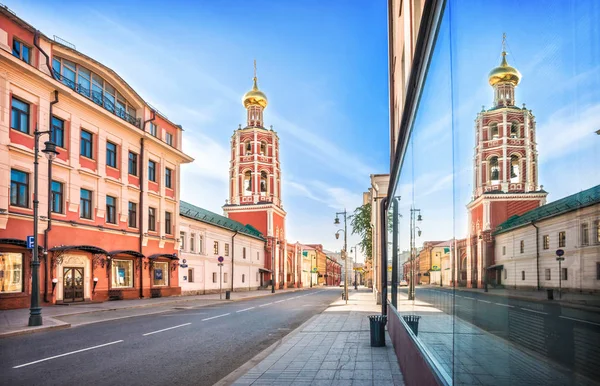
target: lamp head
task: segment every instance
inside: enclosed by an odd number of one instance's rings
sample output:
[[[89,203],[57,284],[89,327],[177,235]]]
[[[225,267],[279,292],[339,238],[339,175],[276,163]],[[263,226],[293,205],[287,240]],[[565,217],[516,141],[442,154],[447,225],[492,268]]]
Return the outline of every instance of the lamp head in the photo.
[[[334,221],[335,226],[336,225],[339,225],[340,223],[339,217],[336,215],[336,217]]]
[[[58,279],[57,278],[53,278],[52,281],[52,282],[55,286],[56,283],[58,283]]]
[[[422,231],[420,230],[418,230],[418,236],[420,237],[422,233]]]
[[[336,240],[337,239],[339,239],[339,233],[335,233]]]
[[[59,153],[56,149],[56,144],[50,141],[46,141],[44,149],[42,151],[46,156],[48,160],[54,160]]]
[[[417,221],[422,221],[422,217],[420,213],[417,218]]]
[[[98,278],[96,277],[94,277],[93,280],[94,283],[97,283],[98,282]]]

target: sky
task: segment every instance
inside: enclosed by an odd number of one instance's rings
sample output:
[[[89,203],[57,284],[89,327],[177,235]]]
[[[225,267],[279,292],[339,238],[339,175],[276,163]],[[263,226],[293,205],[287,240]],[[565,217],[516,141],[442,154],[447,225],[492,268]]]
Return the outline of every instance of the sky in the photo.
[[[78,50],[113,69],[148,102],[184,129],[183,147],[196,161],[182,167],[181,199],[218,213],[228,197],[228,176],[230,139],[233,131],[247,119],[240,98],[252,87],[253,59],[257,59],[259,86],[270,101],[264,114],[265,126],[273,125],[280,138],[282,174],[282,197],[287,216],[287,239],[292,242],[317,243],[332,251],[340,250],[343,244],[333,236],[338,228],[332,224],[336,212],[354,209],[362,204],[362,194],[370,185],[369,174],[388,172],[389,148],[386,2],[366,0],[304,1],[170,1],[167,7],[164,1],[103,1],[99,3],[63,0],[59,8],[54,3],[28,0],[5,0],[5,4],[19,16],[49,36],[55,35],[75,45]],[[348,248],[358,243],[358,236],[349,234]]]
[[[496,2],[449,0],[425,84],[406,158],[396,190],[396,196],[400,196],[400,249],[409,249],[410,206],[420,209],[423,220],[417,224],[423,232],[416,245],[426,240],[447,240],[453,237],[464,238],[467,233],[467,206],[473,193],[473,162],[475,139],[475,119],[482,106],[489,110],[493,101],[493,89],[488,83],[488,72],[501,62],[502,33],[507,34],[507,61],[521,72],[522,78],[516,90],[516,106],[527,105],[535,117],[539,159],[539,183],[549,194],[546,200],[550,202],[600,184],[600,137],[594,132],[600,128],[600,28],[596,22],[600,17],[600,2],[593,0],[554,0],[542,2],[532,1],[504,0],[500,9]]]

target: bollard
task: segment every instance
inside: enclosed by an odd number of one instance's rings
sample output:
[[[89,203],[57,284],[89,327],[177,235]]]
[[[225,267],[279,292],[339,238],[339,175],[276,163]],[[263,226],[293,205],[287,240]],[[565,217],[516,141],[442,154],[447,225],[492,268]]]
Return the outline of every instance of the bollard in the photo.
[[[226,297],[225,296],[226,300],[230,300],[230,293],[231,295],[230,291],[226,291],[225,293]]]
[[[554,298],[553,293],[553,289],[547,289],[547,296],[548,300],[553,300]]]

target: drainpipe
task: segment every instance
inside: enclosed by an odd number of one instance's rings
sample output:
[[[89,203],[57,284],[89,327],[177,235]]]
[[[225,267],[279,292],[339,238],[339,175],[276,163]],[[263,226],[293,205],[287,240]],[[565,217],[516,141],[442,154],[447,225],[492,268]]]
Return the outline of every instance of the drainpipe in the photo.
[[[47,226],[46,230],[44,232],[44,240],[45,254],[44,265],[45,269],[44,282],[44,302],[49,302],[47,294],[48,290],[48,257],[49,259],[48,253],[49,245],[48,234],[51,229],[52,223],[52,212],[51,208],[52,200],[52,161],[48,161],[48,189]],[[52,130],[52,115],[53,105],[59,102],[58,94],[58,90],[54,90],[54,101],[50,101],[49,114],[49,129]]]
[[[138,226],[139,232],[139,252],[143,255],[143,235],[144,213],[144,190],[143,186],[144,182],[143,178],[144,166],[144,158],[145,130],[147,123],[154,121],[156,117],[155,111],[151,109],[151,119],[145,120],[142,127],[143,133],[140,139],[139,181],[140,188],[139,201],[139,222]],[[143,271],[142,260],[140,260],[140,298],[144,298],[143,291]]]
[[[380,269],[381,275],[381,297],[382,315],[387,316],[387,248],[384,246],[387,246],[387,239],[386,237],[388,232],[386,231],[387,223],[387,212],[385,209],[387,205],[387,197],[382,199],[380,210],[380,222],[381,230],[380,234],[381,250],[381,265]]]
[[[235,251],[234,240],[238,233],[238,231],[234,231],[236,232],[232,235],[231,250],[231,261],[232,265],[231,274],[232,272],[231,279],[231,291],[233,294],[234,290],[234,259]]]
[[[36,30],[34,34],[34,45],[46,59],[46,64],[50,73],[50,75],[53,79],[58,80],[52,69],[50,62],[50,58],[49,57],[44,50],[40,47],[39,42],[40,31]]]
[[[536,259],[537,279],[537,290],[540,290],[540,281],[539,260],[539,229],[537,225],[535,225],[535,221],[531,221],[531,225],[536,228],[536,239],[535,237],[536,243]],[[516,276],[516,271],[515,274]],[[559,274],[560,276],[560,271]]]

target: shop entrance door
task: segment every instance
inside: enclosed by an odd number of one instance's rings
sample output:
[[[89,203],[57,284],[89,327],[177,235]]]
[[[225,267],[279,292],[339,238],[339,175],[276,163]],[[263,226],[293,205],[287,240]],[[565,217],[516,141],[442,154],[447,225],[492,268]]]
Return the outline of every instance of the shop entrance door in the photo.
[[[63,302],[75,302],[84,301],[84,268],[76,268],[65,267],[63,270]]]

